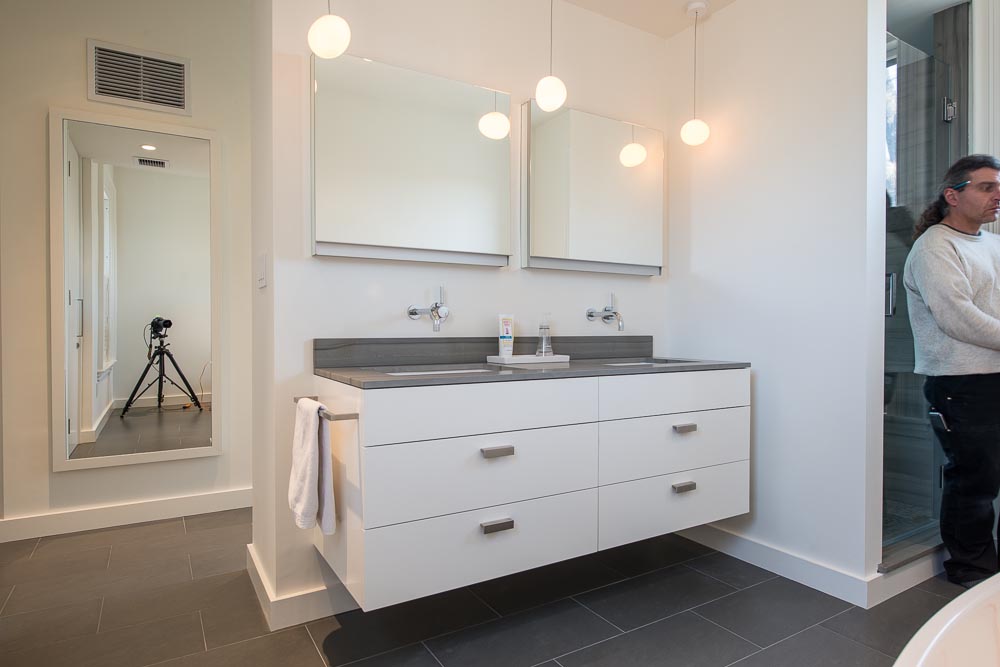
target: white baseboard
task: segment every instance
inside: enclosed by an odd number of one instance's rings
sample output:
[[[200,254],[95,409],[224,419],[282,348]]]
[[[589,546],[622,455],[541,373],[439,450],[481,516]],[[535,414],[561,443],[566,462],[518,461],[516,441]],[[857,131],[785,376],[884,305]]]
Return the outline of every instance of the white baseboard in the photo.
[[[168,406],[176,406],[191,403],[190,397],[182,394],[165,394],[163,405]],[[156,407],[157,403],[157,399],[155,395],[151,396],[143,396],[139,398],[134,402],[133,407]],[[212,392],[206,392],[202,395],[198,394],[199,401],[204,405],[212,404]],[[127,397],[113,400],[112,409],[119,409],[123,408],[127,401]]]
[[[869,578],[859,577],[822,563],[737,535],[717,526],[709,524],[681,531],[682,536],[855,605],[867,609],[915,585],[941,571],[941,554],[931,554],[911,564],[887,574],[877,574]]]
[[[155,499],[123,504],[80,508],[43,514],[7,518],[0,521],[0,543],[17,540],[89,530],[239,508],[250,507],[252,503],[252,488],[241,488],[179,497]]]
[[[103,413],[99,419],[94,429],[90,430],[81,430],[79,439],[79,443],[83,444],[96,442],[107,423],[114,408],[114,403],[113,401],[106,406]]]
[[[323,586],[295,592],[277,597],[273,584],[259,563],[258,555],[253,544],[248,544],[247,549],[247,569],[270,630],[274,631],[352,610],[358,609],[358,605],[340,581],[331,574],[331,579]]]

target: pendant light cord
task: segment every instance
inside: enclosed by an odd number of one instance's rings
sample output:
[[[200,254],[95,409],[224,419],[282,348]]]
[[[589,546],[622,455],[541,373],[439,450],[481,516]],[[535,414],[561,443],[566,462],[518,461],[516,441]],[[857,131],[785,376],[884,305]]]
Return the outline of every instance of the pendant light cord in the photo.
[[[551,76],[553,72],[553,20],[554,12],[553,8],[554,4],[554,0],[550,0],[550,70],[549,75]]]
[[[328,14],[332,14],[331,1],[332,0],[328,0]]]
[[[698,53],[697,49],[698,21],[701,12],[697,11],[695,13],[694,38],[693,76],[692,80],[693,84],[693,92],[692,96],[693,102],[693,112],[692,117],[697,118],[696,108],[697,110],[697,65]]]

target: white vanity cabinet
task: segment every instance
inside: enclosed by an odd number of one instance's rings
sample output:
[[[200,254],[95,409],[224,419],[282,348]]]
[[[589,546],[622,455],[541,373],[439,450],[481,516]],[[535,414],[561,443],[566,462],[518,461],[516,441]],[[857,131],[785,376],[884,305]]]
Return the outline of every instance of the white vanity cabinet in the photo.
[[[338,531],[330,537],[314,531],[317,548],[362,608],[370,610],[749,511],[749,369],[364,389],[316,376],[317,396],[334,412],[358,412],[359,420],[331,422]]]

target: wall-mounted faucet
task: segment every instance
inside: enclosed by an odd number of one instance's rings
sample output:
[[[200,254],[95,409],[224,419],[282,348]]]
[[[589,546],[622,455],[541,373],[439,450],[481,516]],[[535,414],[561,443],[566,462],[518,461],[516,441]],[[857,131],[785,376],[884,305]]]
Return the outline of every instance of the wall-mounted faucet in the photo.
[[[432,320],[434,332],[439,332],[442,321],[446,320],[450,314],[449,308],[443,304],[444,300],[443,287],[439,287],[438,292],[438,299],[427,308],[419,308],[414,305],[409,306],[407,310],[408,317],[413,320],[418,320],[424,315],[428,315]]]
[[[617,321],[618,331],[624,331],[624,322],[622,314],[615,309],[615,298],[614,293],[611,293],[610,301],[609,305],[605,306],[601,311],[591,308],[586,311],[586,316],[589,321],[593,321],[599,317],[607,324]]]

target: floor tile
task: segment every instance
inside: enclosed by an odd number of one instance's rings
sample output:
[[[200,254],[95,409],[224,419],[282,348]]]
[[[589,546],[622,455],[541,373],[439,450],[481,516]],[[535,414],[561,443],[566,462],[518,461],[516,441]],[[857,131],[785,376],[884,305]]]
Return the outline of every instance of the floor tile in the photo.
[[[618,634],[615,629],[586,609],[571,600],[563,600],[514,615],[509,616],[425,642],[429,649],[445,667],[527,667]]]
[[[239,544],[210,548],[190,553],[192,571],[194,580],[216,575],[246,570],[247,564],[247,549],[245,544]]]
[[[146,541],[117,545],[113,549],[111,560],[112,567],[119,563],[131,562],[140,564],[159,559],[197,554],[224,546],[239,545],[245,546],[252,540],[252,525],[234,525],[224,527],[194,531],[186,534],[152,539]]]
[[[0,653],[11,651],[19,651],[83,635],[96,634],[101,604],[99,598],[83,603],[59,607],[37,612],[31,612],[0,618]]]
[[[565,667],[647,667],[683,665],[687,667],[723,667],[759,650],[756,646],[691,613],[683,613],[558,658],[559,663]]]
[[[850,604],[782,577],[778,577],[697,608],[696,612],[761,647],[765,647],[833,616],[850,608]]]
[[[215,528],[219,528],[236,525],[248,525],[252,523],[252,512],[251,508],[236,509],[185,517],[184,522],[188,533]]]
[[[720,552],[717,552],[691,560],[685,563],[686,566],[720,580],[725,583],[738,589],[746,588],[763,582],[775,577],[773,573]]]
[[[918,584],[917,588],[945,597],[949,599],[953,599],[967,590],[963,587],[948,581],[945,574],[941,573]]]
[[[822,627],[816,626],[778,643],[738,663],[738,667],[892,667],[894,660]]]
[[[698,572],[682,566],[675,566],[630,579],[577,596],[578,600],[606,620],[624,630],[629,630],[733,593],[736,589]]]
[[[583,592],[621,580],[623,576],[600,562],[596,555],[577,558],[476,584],[470,588],[498,613],[505,615],[523,610]]]
[[[107,546],[72,552],[47,555],[37,555],[33,558],[14,561],[0,566],[0,585],[9,585],[50,578],[68,573],[76,573],[99,572],[107,569],[111,547]]]
[[[363,660],[351,665],[351,667],[440,667],[439,663],[422,643],[409,646]]]
[[[102,630],[115,628],[201,610],[205,626],[206,639],[210,648],[263,634],[267,631],[247,572],[220,575],[140,592],[109,596],[105,599],[101,625]]]
[[[316,648],[304,627],[300,627],[278,632],[254,639],[162,663],[156,667],[323,667],[323,662]]]
[[[68,534],[42,538],[35,552],[35,557],[59,553],[64,553],[102,546],[115,545],[151,539],[158,537],[174,536],[183,534],[183,525],[180,519],[168,519],[168,520]]]
[[[14,588],[13,586],[0,586],[0,614],[2,614],[6,605],[8,600],[12,593]]]
[[[3,612],[4,616],[27,611],[31,611],[80,602],[100,597],[132,593],[190,581],[190,566],[186,556],[167,560],[151,561],[145,564],[131,563],[128,567],[112,564],[110,569],[103,572],[83,573],[36,580],[16,586]]]
[[[677,535],[669,534],[599,552],[598,556],[602,563],[627,576],[634,576],[682,562],[712,552],[709,548]]]
[[[309,631],[322,649],[331,665],[339,665],[387,651],[429,638],[497,618],[493,612],[466,588],[452,591],[392,606],[366,613],[359,610],[350,611],[309,624]]]
[[[111,632],[75,638],[28,650],[3,655],[3,667],[139,667],[198,652],[204,652],[201,625],[197,612],[155,622],[133,626]]]
[[[868,610],[855,608],[824,623],[823,626],[855,641],[894,657],[898,656],[907,642],[931,616],[948,603],[948,599],[913,587]]]

